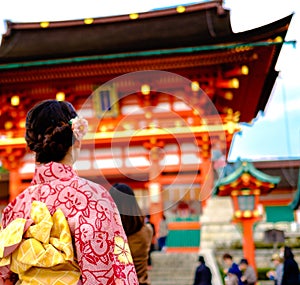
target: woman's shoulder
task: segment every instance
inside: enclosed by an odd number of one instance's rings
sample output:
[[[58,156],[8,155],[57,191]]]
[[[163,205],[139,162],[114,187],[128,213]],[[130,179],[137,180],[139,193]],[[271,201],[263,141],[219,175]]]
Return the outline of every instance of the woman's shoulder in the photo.
[[[96,193],[108,193],[108,191],[101,185],[91,180],[78,176],[77,178],[85,188],[89,188],[90,189]]]

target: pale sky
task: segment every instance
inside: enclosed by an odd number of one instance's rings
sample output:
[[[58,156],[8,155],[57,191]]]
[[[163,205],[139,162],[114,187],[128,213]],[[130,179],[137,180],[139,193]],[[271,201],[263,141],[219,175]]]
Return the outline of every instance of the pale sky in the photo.
[[[300,80],[299,76],[300,56],[299,43],[295,48],[290,45],[284,45],[277,64],[276,69],[280,71],[280,75],[275,85],[265,113],[257,118],[252,126],[244,125],[242,134],[236,136],[231,151],[230,159],[234,160],[238,157],[258,160],[292,157],[300,158]],[[4,20],[10,20],[14,22],[30,22],[80,19],[90,17],[98,17],[147,11],[155,8],[171,6],[179,4],[202,2],[190,0],[162,0],[158,1],[150,0],[113,0],[109,1],[99,0],[54,0],[50,1],[30,0],[11,0],[0,2],[0,33],[4,34],[5,30]],[[234,32],[245,31],[275,21],[294,12],[294,16],[287,35],[286,40],[300,40],[300,0],[225,0],[223,6],[231,10],[231,21]]]
[[[231,13],[232,21],[232,25],[236,27],[236,31],[254,28],[257,24],[262,25],[276,20],[294,12],[294,15],[285,40],[297,40],[298,42],[295,49],[292,45],[284,45],[277,63],[276,68],[280,73],[277,79],[264,114],[260,114],[252,125],[244,125],[242,134],[235,137],[231,149],[231,154],[229,158],[234,161],[239,157],[253,159],[253,160],[284,159],[291,158],[300,159],[300,83],[298,70],[300,65],[300,1],[296,0],[291,0],[283,1],[279,0],[247,1],[237,1],[231,0],[226,3],[235,3]],[[249,9],[247,13],[247,7],[243,8],[244,2],[253,2],[256,11]],[[252,16],[253,20],[249,20]]]

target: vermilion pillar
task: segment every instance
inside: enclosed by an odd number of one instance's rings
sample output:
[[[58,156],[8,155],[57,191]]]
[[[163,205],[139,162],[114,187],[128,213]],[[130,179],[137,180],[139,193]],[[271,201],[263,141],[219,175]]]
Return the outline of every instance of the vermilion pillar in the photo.
[[[243,250],[244,256],[248,261],[249,263],[254,269],[256,272],[255,250],[255,246],[253,236],[253,228],[254,224],[257,220],[258,219],[253,219],[249,218],[251,219],[245,219],[241,221],[243,230]]]
[[[198,139],[195,142],[199,148],[199,157],[202,161],[199,167],[201,179],[201,187],[200,196],[198,197],[201,202],[206,200],[207,199],[211,196],[213,190],[214,180],[213,168],[212,163],[210,151],[211,147],[210,139],[209,134],[204,134]]]
[[[163,146],[163,143],[158,142],[154,139],[148,144],[143,145],[149,149],[150,168],[149,169],[149,181],[148,185],[149,193],[149,209],[151,217],[151,221],[154,225],[157,233],[159,227],[159,223],[162,218],[163,212],[163,202],[161,186],[160,179],[161,168],[160,161],[162,157],[161,147]]]
[[[213,189],[214,179],[213,169],[212,164],[210,159],[205,158],[204,157],[200,168],[201,182],[201,186],[200,197],[198,197],[200,200],[202,202],[206,200],[211,197]]]

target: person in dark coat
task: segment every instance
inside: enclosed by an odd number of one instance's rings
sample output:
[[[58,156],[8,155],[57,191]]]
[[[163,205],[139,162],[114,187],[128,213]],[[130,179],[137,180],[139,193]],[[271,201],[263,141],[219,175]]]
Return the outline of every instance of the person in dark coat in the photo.
[[[234,262],[233,263],[233,258],[230,254],[226,253],[223,256],[223,260],[227,268],[225,269],[224,270],[224,274],[225,272],[226,276],[230,269],[231,272],[229,273],[234,274],[238,277],[238,285],[243,285],[243,283],[241,279],[242,275],[242,274],[241,270],[240,270],[238,265]]]
[[[291,248],[287,246],[285,246],[284,249],[284,261],[283,268],[282,285],[298,285],[299,283],[299,268],[297,263],[294,258],[294,254],[292,252]]]
[[[198,260],[199,262],[199,264],[197,268],[196,269],[194,281],[193,285],[212,285],[212,276],[210,268],[207,265],[206,267],[205,261],[203,256],[199,256]]]

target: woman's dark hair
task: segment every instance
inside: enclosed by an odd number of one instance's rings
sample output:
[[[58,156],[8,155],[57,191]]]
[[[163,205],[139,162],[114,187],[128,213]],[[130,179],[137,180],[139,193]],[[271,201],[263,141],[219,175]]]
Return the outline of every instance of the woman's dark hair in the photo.
[[[60,162],[65,156],[67,152],[74,142],[73,133],[69,121],[77,116],[77,114],[74,108],[70,103],[56,100],[45,100],[36,105],[27,113],[26,122],[26,128],[25,139],[30,150],[36,153],[36,162],[43,163],[47,163],[51,161]]]
[[[144,217],[135,197],[134,192],[131,187],[126,184],[122,183],[118,183],[113,185],[109,191],[116,204],[120,214],[124,230],[127,236],[129,236],[137,232],[141,229],[144,224]]]

